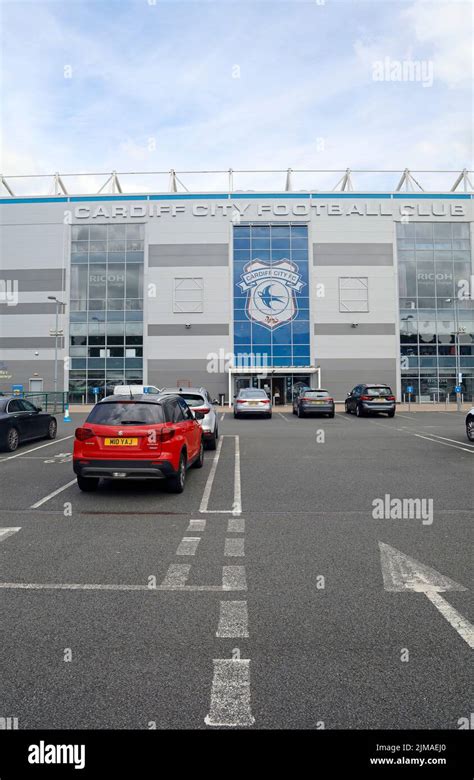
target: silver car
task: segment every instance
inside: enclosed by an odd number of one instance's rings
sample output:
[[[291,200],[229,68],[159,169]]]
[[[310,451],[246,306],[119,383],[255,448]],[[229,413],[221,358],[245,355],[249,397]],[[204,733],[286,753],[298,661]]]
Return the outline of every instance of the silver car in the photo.
[[[234,401],[234,418],[249,416],[263,415],[269,418],[272,418],[272,404],[265,390],[256,388],[245,388],[240,390]]]
[[[203,430],[204,441],[208,449],[215,450],[217,445],[218,435],[218,418],[216,413],[215,406],[219,402],[216,400],[212,400],[209,393],[206,388],[188,388],[179,387],[175,388],[163,388],[160,392],[161,395],[179,395],[183,397],[193,413],[198,412],[204,413],[203,419],[199,421]]]

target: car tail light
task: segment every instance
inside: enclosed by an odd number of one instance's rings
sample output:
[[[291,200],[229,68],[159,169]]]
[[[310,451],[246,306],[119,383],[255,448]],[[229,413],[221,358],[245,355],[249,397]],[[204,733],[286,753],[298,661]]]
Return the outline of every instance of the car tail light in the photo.
[[[161,442],[168,441],[174,437],[175,433],[175,429],[173,428],[163,428],[161,431]]]
[[[326,402],[333,402],[333,398],[329,397],[324,399]]]
[[[262,399],[262,402],[266,404],[270,404],[270,400],[268,399]]]
[[[361,400],[364,401],[368,401],[373,400],[373,396],[365,395],[361,395]]]
[[[92,429],[80,427],[76,429],[75,434],[76,439],[80,441],[84,441],[88,439],[92,438],[96,435]]]
[[[200,412],[204,414],[208,414],[210,412],[210,408],[208,407],[193,407],[192,410],[194,412]]]
[[[247,401],[244,399],[237,399],[236,403],[239,404],[245,403]]]
[[[395,401],[395,396],[391,395],[390,395],[388,397],[387,395],[387,400],[391,401]]]

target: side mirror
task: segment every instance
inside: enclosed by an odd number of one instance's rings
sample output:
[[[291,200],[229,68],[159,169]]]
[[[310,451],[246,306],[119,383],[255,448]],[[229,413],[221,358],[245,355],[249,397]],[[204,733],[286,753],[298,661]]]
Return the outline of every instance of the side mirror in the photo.
[[[347,396],[348,398],[351,394],[349,391],[347,394]]]
[[[205,415],[205,413],[200,411],[195,411],[194,414],[194,416],[196,420],[200,420],[204,419]]]
[[[219,400],[217,399],[213,399],[212,402],[213,405],[217,405],[219,404]]]
[[[43,411],[42,407],[38,406],[36,408],[36,412],[40,412]]]
[[[233,396],[234,399],[237,397],[235,393]]]

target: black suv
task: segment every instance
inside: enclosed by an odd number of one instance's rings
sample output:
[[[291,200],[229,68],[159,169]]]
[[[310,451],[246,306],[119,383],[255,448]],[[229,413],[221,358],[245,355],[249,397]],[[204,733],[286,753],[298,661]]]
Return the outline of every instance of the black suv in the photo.
[[[377,384],[361,384],[354,387],[352,391],[348,393],[345,402],[345,411],[349,414],[354,412],[357,416],[364,416],[370,413],[377,413],[381,412],[386,413],[390,418],[395,416],[396,400],[391,388],[387,385]]]

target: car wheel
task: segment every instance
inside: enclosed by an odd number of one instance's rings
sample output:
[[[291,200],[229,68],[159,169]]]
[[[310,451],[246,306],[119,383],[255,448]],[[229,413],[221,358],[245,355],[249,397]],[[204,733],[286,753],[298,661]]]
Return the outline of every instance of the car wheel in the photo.
[[[388,417],[391,418],[393,418],[395,415],[395,411],[392,411],[388,413]]]
[[[271,419],[272,417],[272,413],[270,413],[267,415],[268,419]]]
[[[209,450],[216,450],[217,444],[217,438],[218,434],[217,429],[211,438],[207,440],[206,445]]]
[[[7,431],[6,440],[6,447],[5,447],[7,451],[11,452],[15,451],[18,447],[19,443],[19,434],[17,428],[12,427]]]
[[[297,416],[298,418],[302,418],[304,415],[304,414],[301,410],[299,406],[297,409]]]
[[[345,403],[345,412],[346,414],[350,414],[351,412],[347,403]]]
[[[466,424],[466,431],[467,437],[470,442],[474,441],[474,419],[469,419],[467,423]]]
[[[97,490],[99,483],[99,478],[88,478],[77,475],[77,483],[80,490],[84,492],[93,492]]]
[[[177,473],[167,479],[167,487],[169,492],[176,493],[181,493],[184,491],[186,475],[186,459],[184,453],[181,453]]]
[[[294,416],[296,413],[295,407],[293,405],[292,412]]]
[[[238,418],[238,414],[234,412],[234,419],[237,419]]]
[[[50,439],[54,439],[56,438],[57,430],[57,422],[55,418],[52,418],[49,423],[48,428],[47,438]]]
[[[364,416],[364,413],[360,405],[358,403],[356,406],[356,415],[357,417],[361,417]]]
[[[334,418],[335,416],[335,412],[333,412],[329,414],[328,417],[330,418]]]
[[[193,466],[195,468],[202,468],[204,464],[204,444],[202,436],[201,439],[199,454],[196,460],[194,461]]]

